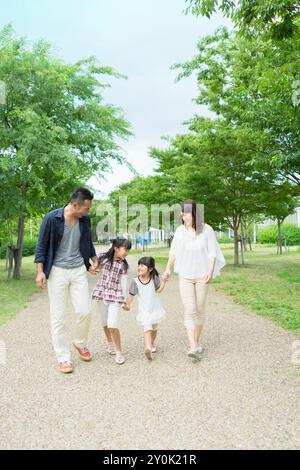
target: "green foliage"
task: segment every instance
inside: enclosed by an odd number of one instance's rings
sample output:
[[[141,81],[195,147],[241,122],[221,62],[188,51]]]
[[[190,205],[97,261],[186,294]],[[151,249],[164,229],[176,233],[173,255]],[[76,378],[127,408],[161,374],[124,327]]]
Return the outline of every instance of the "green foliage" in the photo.
[[[29,236],[24,238],[23,252],[23,256],[29,256],[34,255],[36,246],[37,244],[37,239],[30,240]]]
[[[218,10],[222,11],[224,15],[232,19],[238,31],[244,35],[250,35],[254,33],[265,34],[271,37],[275,40],[280,40],[292,36],[299,31],[297,20],[299,18],[300,8],[296,1],[288,0],[240,0],[236,1],[230,0],[186,0],[187,6],[185,13],[190,12],[197,16],[201,15],[209,18]]]
[[[282,236],[286,241],[286,245],[291,246],[300,245],[300,228],[295,225],[291,223],[282,223]],[[266,227],[259,229],[258,234],[258,241],[263,244],[277,244],[278,236],[278,225],[271,225]]]
[[[189,76],[196,72],[199,92],[196,102],[202,105],[207,105],[209,109],[235,126],[244,127],[260,132],[264,139],[264,143],[256,157],[257,163],[266,169],[271,166],[276,168],[280,177],[300,184],[299,172],[300,164],[300,106],[293,106],[293,88],[295,81],[299,79],[300,73],[300,34],[296,34],[292,39],[285,39],[279,43],[275,43],[268,39],[255,37],[251,38],[241,38],[234,33],[230,33],[224,28],[220,28],[215,34],[202,38],[197,45],[197,52],[193,59],[183,64],[178,64],[173,67],[181,70],[178,79]]]
[[[227,236],[222,235],[222,237],[218,239],[219,244],[224,244],[231,243],[233,242],[232,238],[231,238]]]
[[[54,56],[50,45],[44,41],[39,41],[30,46],[25,39],[16,37],[10,24],[0,31],[0,80],[5,83],[6,94],[4,104],[0,104],[0,177],[1,197],[0,220],[11,221],[19,220],[18,247],[22,247],[22,226],[26,217],[34,217],[66,202],[76,186],[80,186],[92,176],[100,177],[111,168],[111,160],[128,164],[116,142],[116,138],[129,138],[130,128],[120,109],[104,102],[101,91],[109,85],[102,81],[103,77],[121,77],[112,68],[100,65],[95,57],[90,57],[71,64],[64,63],[61,59]]]
[[[30,239],[28,236],[24,237],[23,254],[24,258],[25,257],[34,255],[36,246],[37,244],[37,239],[30,240]],[[1,252],[1,259],[5,259],[6,257],[6,249],[7,243],[2,243]]]
[[[163,177],[167,179],[172,188],[172,194],[178,201],[191,198],[200,203],[204,204],[205,218],[213,225],[217,226],[225,223],[233,228],[238,227],[242,217],[254,215],[262,211],[263,203],[269,196],[269,190],[276,177],[275,173],[257,168],[255,164],[255,157],[265,145],[265,136],[258,131],[253,131],[249,128],[237,128],[221,119],[211,120],[207,118],[195,117],[189,124],[189,133],[182,135],[177,135],[174,139],[170,139],[170,147],[166,149],[151,148],[150,154],[158,163],[156,171]],[[265,196],[259,198],[260,194]]]

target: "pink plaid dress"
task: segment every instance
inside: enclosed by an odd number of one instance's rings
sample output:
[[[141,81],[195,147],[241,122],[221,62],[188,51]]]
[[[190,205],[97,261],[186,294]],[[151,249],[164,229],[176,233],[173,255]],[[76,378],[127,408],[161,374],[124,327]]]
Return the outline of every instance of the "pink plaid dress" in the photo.
[[[119,303],[123,304],[125,301],[121,283],[121,276],[127,273],[127,269],[125,264],[124,264],[123,260],[115,259],[111,267],[109,259],[100,260],[100,275],[95,288],[93,290],[92,294],[92,298],[96,300],[102,300],[106,303]]]

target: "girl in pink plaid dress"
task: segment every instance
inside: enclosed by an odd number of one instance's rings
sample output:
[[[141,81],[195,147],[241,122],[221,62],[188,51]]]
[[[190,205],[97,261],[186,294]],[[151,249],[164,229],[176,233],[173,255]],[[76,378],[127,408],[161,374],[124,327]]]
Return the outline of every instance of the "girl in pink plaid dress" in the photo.
[[[124,304],[127,279],[127,272],[129,267],[126,258],[131,248],[131,243],[128,239],[122,238],[118,238],[113,241],[111,248],[105,253],[99,256],[99,267],[100,275],[91,297],[99,302],[100,314],[100,318],[108,343],[107,353],[115,355],[116,364],[124,364],[125,358],[121,349],[121,342],[119,328],[119,318],[122,304]]]

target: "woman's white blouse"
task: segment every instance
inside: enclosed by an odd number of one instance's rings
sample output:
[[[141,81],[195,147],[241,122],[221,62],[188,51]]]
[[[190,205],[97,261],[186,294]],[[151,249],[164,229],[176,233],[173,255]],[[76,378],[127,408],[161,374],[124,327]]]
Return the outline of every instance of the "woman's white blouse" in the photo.
[[[170,248],[170,255],[175,255],[175,260],[174,271],[184,278],[203,278],[208,272],[210,264],[210,258],[215,257],[216,259],[215,265],[213,273],[213,278],[220,274],[220,270],[226,265],[225,260],[218,243],[213,228],[209,225],[205,223],[203,231],[199,234],[189,231],[183,224],[177,228]]]

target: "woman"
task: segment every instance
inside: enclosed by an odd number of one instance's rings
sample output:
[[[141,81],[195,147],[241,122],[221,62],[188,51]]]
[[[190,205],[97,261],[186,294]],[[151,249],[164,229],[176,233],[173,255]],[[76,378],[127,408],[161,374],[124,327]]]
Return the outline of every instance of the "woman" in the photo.
[[[205,308],[209,285],[212,279],[220,274],[220,269],[225,266],[225,260],[222,254],[213,229],[201,219],[201,215],[196,203],[191,200],[186,200],[181,205],[181,219],[182,225],[176,229],[170,250],[168,262],[164,273],[162,277],[165,281],[169,279],[173,263],[175,262],[174,271],[178,273],[179,277],[179,289],[184,311],[184,322],[188,335],[189,345],[188,356],[196,359],[200,359],[204,349],[200,344],[200,338],[204,321]]]

